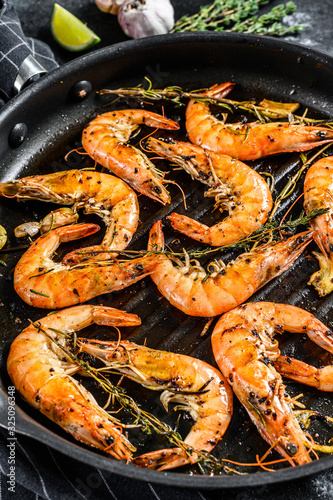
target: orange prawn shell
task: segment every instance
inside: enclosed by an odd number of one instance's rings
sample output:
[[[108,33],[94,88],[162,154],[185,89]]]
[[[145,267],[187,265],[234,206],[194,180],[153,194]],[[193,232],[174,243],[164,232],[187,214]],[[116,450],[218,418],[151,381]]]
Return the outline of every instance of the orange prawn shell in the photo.
[[[161,400],[166,408],[170,401],[188,406],[190,413],[194,419],[194,424],[183,442],[194,449],[189,455],[179,448],[166,449],[149,452],[134,459],[135,463],[140,466],[164,470],[195,462],[197,458],[196,450],[202,450],[211,451],[223,436],[229,424],[233,410],[232,401],[232,392],[227,382],[218,370],[201,360],[180,354],[152,349],[129,342],[122,341],[118,343],[112,342],[95,343],[88,340],[82,343],[81,350],[100,359],[108,366],[116,370],[133,380],[151,389],[163,391]]]
[[[202,101],[190,100],[186,110],[186,128],[189,138],[194,144],[215,152],[225,154],[243,161],[252,160],[279,153],[308,150],[333,140],[333,131],[326,127],[282,122],[274,122],[268,123],[254,122],[245,124],[239,123],[225,123],[221,121],[212,114],[207,103]],[[207,90],[203,95],[211,96],[218,95],[218,86]]]
[[[314,218],[310,223],[315,232],[314,238],[321,252],[314,253],[319,262],[320,269],[311,276],[309,283],[313,285],[321,296],[327,295],[333,291],[333,187],[333,157],[331,156],[319,160],[309,168],[304,181],[304,207],[307,214],[313,210],[324,209],[328,209],[328,212]]]
[[[132,453],[135,449],[122,433],[115,420],[104,411],[96,402],[91,394],[78,382],[68,374],[78,372],[78,367],[53,340],[57,340],[62,346],[65,337],[60,332],[69,336],[73,332],[95,323],[107,324],[109,317],[111,325],[120,318],[122,324],[140,324],[140,320],[137,316],[102,306],[92,306],[88,305],[72,307],[47,316],[30,325],[19,334],[11,345],[7,362],[8,373],[16,388],[27,402],[80,441],[108,452],[116,458],[130,460]],[[114,446],[109,447],[110,441]]]
[[[285,387],[279,372],[295,380],[314,385],[307,382],[304,373],[307,369],[307,377],[313,376],[312,367],[305,364],[301,365],[291,358],[285,362],[285,357],[280,355],[277,341],[272,338],[276,332],[281,333],[285,330],[295,333],[307,333],[310,338],[319,345],[333,353],[332,332],[309,312],[293,305],[264,302],[244,304],[222,315],[214,329],[211,340],[215,359],[222,372],[231,384],[236,395],[245,408],[264,439],[293,464],[295,462],[299,464],[307,463],[311,460],[304,444],[306,439],[285,397]],[[292,374],[293,369],[300,368],[300,377]],[[330,390],[333,390],[332,382]]]

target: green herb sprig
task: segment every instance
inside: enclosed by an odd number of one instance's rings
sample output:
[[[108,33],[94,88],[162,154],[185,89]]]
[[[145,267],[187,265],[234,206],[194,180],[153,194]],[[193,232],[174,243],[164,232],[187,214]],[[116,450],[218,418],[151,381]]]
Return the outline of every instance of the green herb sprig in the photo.
[[[207,452],[196,450],[185,443],[179,433],[167,424],[161,421],[151,413],[144,411],[126,391],[120,387],[115,385],[102,373],[100,369],[92,367],[89,363],[79,358],[73,350],[73,342],[71,349],[67,348],[56,338],[52,336],[42,327],[40,322],[30,322],[38,331],[42,333],[60,349],[71,361],[79,366],[81,371],[87,376],[92,378],[98,382],[100,388],[108,394],[116,398],[121,407],[134,417],[134,420],[130,427],[139,425],[142,431],[148,434],[154,432],[167,438],[170,443],[184,450],[188,456],[195,454],[198,461],[200,470],[204,473],[202,465],[204,465],[212,471],[217,472],[233,473],[238,474],[238,472],[225,465],[224,461],[220,461]],[[69,335],[58,330],[50,329],[62,335],[69,340]],[[117,420],[118,425],[122,425],[120,421]]]
[[[233,244],[226,245],[219,247],[210,247],[203,250],[190,250],[185,253],[193,258],[199,258],[205,256],[232,249],[243,249],[250,252],[251,247],[268,240],[272,241],[279,239],[278,233],[283,232],[290,232],[300,226],[307,226],[311,220],[329,211],[329,208],[312,210],[308,215],[303,210],[295,220],[291,218],[281,224],[277,221],[269,220],[260,228],[255,231],[249,236]],[[128,250],[130,249],[120,250],[115,249],[107,251],[112,255],[113,253],[127,258],[134,258],[153,254],[180,257],[184,256],[184,252],[175,252],[171,250]],[[78,254],[85,255],[84,249]],[[98,254],[99,250],[93,253]],[[99,252],[105,253],[104,250]]]
[[[177,21],[171,32],[198,31],[220,31],[243,32],[263,35],[276,36],[283,36],[287,34],[296,34],[306,27],[303,25],[296,25],[288,27],[282,25],[280,21],[286,16],[296,11],[296,5],[291,1],[274,7],[267,13],[260,16],[257,15],[260,8],[269,3],[270,0],[216,0],[210,4],[202,6],[198,13],[191,16],[186,15]]]
[[[185,106],[190,98],[198,102],[208,103],[223,108],[231,114],[236,110],[242,110],[251,113],[260,121],[264,122],[273,119],[289,119],[294,122],[317,123],[323,122],[322,121],[305,117],[306,112],[301,116],[293,114],[299,108],[299,103],[283,103],[272,101],[265,99],[259,103],[252,101],[238,101],[231,99],[203,94],[207,89],[200,89],[187,91],[178,86],[168,86],[164,88],[153,88],[151,80],[147,77],[144,77],[146,88],[141,84],[134,87],[126,87],[115,89],[102,89],[97,93],[102,96],[107,95],[115,96],[124,98],[128,97],[132,98],[143,99],[149,101],[168,101],[178,106]],[[105,106],[111,105],[115,101],[105,104]]]

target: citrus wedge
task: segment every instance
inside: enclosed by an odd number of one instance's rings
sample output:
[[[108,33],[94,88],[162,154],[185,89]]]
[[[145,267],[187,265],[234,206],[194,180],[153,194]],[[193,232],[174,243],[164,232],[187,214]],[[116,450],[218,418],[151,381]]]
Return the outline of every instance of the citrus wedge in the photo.
[[[74,15],[57,3],[54,3],[51,18],[50,26],[52,34],[57,43],[64,48],[73,52],[85,50],[100,42],[100,38],[96,34]]]

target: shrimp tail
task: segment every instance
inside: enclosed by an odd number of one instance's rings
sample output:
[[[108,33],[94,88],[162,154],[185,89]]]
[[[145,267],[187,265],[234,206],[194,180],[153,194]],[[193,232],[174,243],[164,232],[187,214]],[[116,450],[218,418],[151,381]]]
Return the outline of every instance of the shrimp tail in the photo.
[[[230,82],[226,82],[221,84],[216,84],[212,86],[204,92],[203,91],[203,95],[207,95],[211,97],[219,98],[223,98],[227,96],[233,89],[235,87],[235,83]]]
[[[103,326],[120,326],[118,327],[127,326],[136,326],[141,324],[141,318],[135,314],[128,313],[124,311],[109,307],[104,307],[100,306],[96,315],[93,310],[92,316],[95,324]]]
[[[197,459],[197,455],[195,452],[191,454],[188,452],[180,448],[173,448],[169,449],[164,449],[158,450],[151,452],[146,453],[136,457],[132,460],[135,465],[143,468],[147,468],[160,471],[165,470],[171,469],[189,464],[190,463],[195,463]]]
[[[328,365],[321,368],[317,368],[302,361],[285,356],[280,356],[274,363],[274,367],[279,373],[288,378],[308,386],[314,387],[322,391],[332,392],[333,388],[332,377],[333,373],[333,369],[332,365]]]
[[[191,238],[196,240],[203,241],[210,229],[209,227],[189,217],[175,213],[171,213],[167,218],[170,220],[172,228],[186,235]],[[211,241],[208,242],[212,245]]]
[[[70,242],[85,237],[89,236],[97,232],[101,228],[97,224],[89,223],[81,223],[68,226],[60,227],[56,230],[59,238],[60,243]],[[45,236],[41,236],[42,239]]]
[[[147,250],[151,251],[155,250],[156,251],[163,251],[164,249],[164,235],[162,227],[162,221],[160,220],[154,223],[151,230],[150,229],[149,239],[148,243]]]

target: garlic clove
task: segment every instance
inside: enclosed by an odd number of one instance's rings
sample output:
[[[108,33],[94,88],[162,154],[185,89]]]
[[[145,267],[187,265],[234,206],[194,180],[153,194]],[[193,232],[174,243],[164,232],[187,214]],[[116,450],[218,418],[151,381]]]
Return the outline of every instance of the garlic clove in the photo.
[[[17,226],[14,230],[14,234],[16,238],[22,238],[28,236],[32,237],[36,235],[39,231],[40,227],[40,223],[38,222],[27,222]]]
[[[78,219],[78,214],[74,212],[71,208],[67,207],[63,207],[53,211],[43,218],[40,224],[40,233],[44,234],[52,229],[63,226],[76,223]]]
[[[174,27],[174,10],[169,0],[125,0],[121,6],[118,13],[118,21],[126,35],[133,38],[138,38],[168,33]]]
[[[118,14],[119,9],[122,4],[123,4],[125,0],[95,0],[95,3],[100,10],[106,13],[114,14]]]

